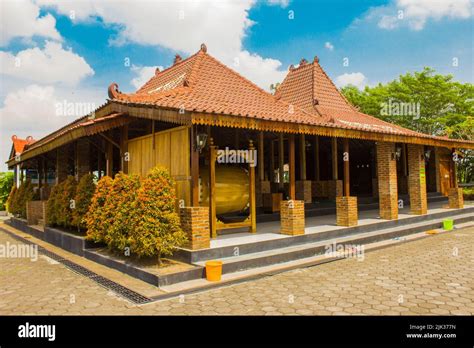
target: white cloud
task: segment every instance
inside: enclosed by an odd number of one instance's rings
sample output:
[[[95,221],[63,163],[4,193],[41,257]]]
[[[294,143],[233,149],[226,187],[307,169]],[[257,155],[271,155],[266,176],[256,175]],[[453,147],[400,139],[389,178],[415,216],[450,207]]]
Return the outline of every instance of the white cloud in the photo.
[[[352,85],[360,89],[363,89],[368,83],[368,81],[364,74],[360,72],[355,72],[357,73],[345,73],[337,77],[336,76],[335,82],[336,86],[340,88],[348,85]]]
[[[286,8],[289,4],[290,0],[267,0],[267,3],[270,5],[278,5],[284,8]]]
[[[0,162],[0,172],[5,168],[3,164],[7,159],[11,145],[11,136],[15,134],[22,139],[31,134],[36,140],[82,116],[86,114],[82,110],[98,108],[103,102],[106,94],[106,88],[99,90],[88,89],[84,90],[60,88],[56,88],[52,85],[42,86],[34,84],[23,87],[7,94],[4,100],[4,104],[0,111]],[[67,112],[57,113],[63,109]],[[67,108],[63,108],[66,104]]]
[[[227,65],[232,67],[236,58],[241,60],[240,66],[234,68],[264,88],[268,90],[267,82],[277,76],[281,76],[283,72],[278,70],[281,66],[278,61],[246,52],[243,47],[243,43],[247,30],[253,23],[249,18],[249,11],[255,4],[255,0],[197,1],[185,1],[167,2],[165,7],[161,1],[135,1],[133,7],[126,2],[115,2],[102,0],[90,1],[85,0],[80,2],[75,1],[39,0],[40,5],[54,7],[59,13],[69,16],[74,10],[75,21],[93,21],[97,17],[101,17],[105,24],[115,25],[119,28],[117,36],[111,39],[111,43],[118,45],[133,42],[145,45],[153,45],[165,47],[172,50],[189,54],[196,52],[199,48],[201,43],[206,43],[209,53],[217,58]],[[246,66],[253,66],[257,71],[251,71]],[[278,1],[284,5],[287,1]]]
[[[76,54],[70,49],[64,49],[60,43],[47,41],[43,50],[37,47],[23,50],[14,55],[8,52],[0,51],[0,61],[1,73],[7,75],[17,78],[46,84],[59,83],[63,83],[71,85],[76,85],[82,78],[95,74],[92,69],[82,57]]]
[[[332,45],[330,42],[325,42],[325,43],[324,47],[330,51],[333,51],[334,49],[333,43]]]
[[[365,19],[377,18],[377,24],[380,28],[390,30],[406,25],[413,30],[422,30],[429,19],[438,20],[443,18],[456,19],[466,19],[472,17],[471,0],[395,0],[388,6],[376,7],[370,10]]]
[[[8,44],[10,40],[16,37],[25,38],[30,38],[34,36],[39,36],[57,40],[61,40],[61,36],[55,27],[56,23],[55,19],[50,13],[40,17],[40,7],[32,1],[28,0],[8,0],[6,1],[2,1],[0,7],[0,14],[1,22],[0,29],[1,33],[0,40],[0,46],[4,46]]]
[[[140,67],[133,65],[132,65],[131,69],[137,76],[131,80],[131,84],[137,89],[138,89],[144,85],[150,79],[155,75],[156,68],[163,70],[162,66],[157,67],[153,67],[149,66]]]

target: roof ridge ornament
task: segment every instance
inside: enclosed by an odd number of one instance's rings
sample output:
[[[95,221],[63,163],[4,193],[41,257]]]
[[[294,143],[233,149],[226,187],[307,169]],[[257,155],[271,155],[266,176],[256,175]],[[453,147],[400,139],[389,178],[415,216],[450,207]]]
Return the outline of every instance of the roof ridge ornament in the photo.
[[[175,65],[180,62],[182,61],[182,57],[178,54],[176,54],[173,62],[173,65]]]
[[[161,71],[159,67],[156,67],[155,72],[155,76],[157,76]]]
[[[17,135],[12,135],[11,139],[13,140],[11,141],[14,141],[18,139]]]
[[[200,47],[200,49],[203,53],[207,53],[207,48],[206,44],[202,43]]]
[[[319,57],[316,55],[313,60],[314,63],[318,63],[319,65]]]
[[[292,63],[289,67],[289,71],[291,71],[295,70],[295,68],[293,64]]]
[[[304,58],[303,57],[300,61],[299,66],[303,66],[307,64],[307,60]]]
[[[117,99],[119,95],[121,93],[118,88],[118,84],[114,82],[110,84],[108,88],[108,95],[110,99]]]

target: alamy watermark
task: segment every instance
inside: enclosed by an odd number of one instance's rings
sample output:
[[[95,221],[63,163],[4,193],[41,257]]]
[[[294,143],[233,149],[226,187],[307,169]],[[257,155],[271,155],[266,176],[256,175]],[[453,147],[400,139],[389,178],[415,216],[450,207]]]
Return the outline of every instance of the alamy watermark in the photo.
[[[365,258],[365,253],[364,245],[342,244],[338,244],[334,242],[333,243],[325,246],[325,256],[330,257],[356,258],[360,261],[363,261]]]
[[[38,245],[16,244],[12,244],[7,242],[4,244],[0,244],[0,258],[28,258],[32,261],[38,261]]]
[[[232,150],[228,147],[224,148],[226,149],[221,149],[217,150],[217,163],[231,163],[233,164],[238,163],[246,163],[253,167],[257,165],[257,149],[239,150]]]
[[[56,102],[55,107],[56,116],[75,116],[77,117],[87,115],[91,118],[95,118],[95,113],[96,107],[95,103],[83,102],[72,102],[65,100],[61,102]]]
[[[411,102],[401,102],[395,101],[390,98],[388,102],[383,102],[380,104],[381,112],[380,110],[381,115],[386,116],[412,116],[417,120],[420,116],[420,103],[418,102],[415,103]]]

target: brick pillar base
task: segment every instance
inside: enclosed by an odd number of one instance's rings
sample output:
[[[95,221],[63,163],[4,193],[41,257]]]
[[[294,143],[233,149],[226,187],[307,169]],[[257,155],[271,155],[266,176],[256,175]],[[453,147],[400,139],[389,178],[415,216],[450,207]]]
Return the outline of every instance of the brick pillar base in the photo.
[[[461,188],[450,188],[448,197],[449,203],[449,208],[458,209],[460,209],[464,207],[463,196],[463,189]]]
[[[187,234],[189,241],[185,247],[194,250],[210,248],[210,237],[209,214],[209,207],[185,207],[179,209],[182,230]]]
[[[380,219],[393,220],[398,218],[398,201],[397,180],[397,176],[395,154],[395,143],[377,142],[376,145],[378,182]]]
[[[27,224],[30,225],[36,225],[40,224],[40,225],[44,226],[46,221],[46,205],[47,201],[28,201],[26,202]]]
[[[328,180],[327,183],[327,192],[328,196],[330,199],[334,199],[337,197],[342,196],[343,190],[343,181],[341,180]]]
[[[263,205],[263,195],[266,194],[271,193],[271,185],[270,181],[256,181],[256,206],[258,207],[262,207]]]
[[[408,181],[408,187],[410,199],[410,212],[415,215],[422,215],[427,214],[427,202],[426,183],[425,162],[423,154],[425,148],[421,145],[407,144],[408,156],[408,168],[409,172]]]
[[[305,223],[304,206],[304,201],[281,201],[280,214],[281,223],[280,232],[281,234],[292,235],[300,235],[304,234]]]
[[[327,185],[327,181],[312,181],[312,197],[328,197]]]
[[[303,180],[305,181],[296,181],[296,199],[299,200],[303,200],[305,204],[306,203],[311,203],[312,201],[312,192],[311,181],[307,180]]]
[[[344,196],[336,198],[336,224],[339,226],[356,226],[358,223],[358,218],[357,197],[355,196]]]

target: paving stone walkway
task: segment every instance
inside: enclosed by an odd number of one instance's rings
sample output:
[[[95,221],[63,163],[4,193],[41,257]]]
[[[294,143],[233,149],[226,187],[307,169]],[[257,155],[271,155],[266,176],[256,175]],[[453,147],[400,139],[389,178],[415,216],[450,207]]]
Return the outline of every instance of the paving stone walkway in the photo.
[[[125,314],[194,315],[341,315],[450,315],[474,315],[474,228],[441,234],[367,253],[363,261],[356,259],[346,259],[309,268],[299,269],[269,277],[203,292],[155,302],[143,305],[135,305],[107,290],[90,280],[43,256],[36,261],[25,258],[0,257],[0,315],[23,314],[57,314],[61,315],[88,314],[102,314],[121,315]],[[0,230],[0,245],[21,243]]]

